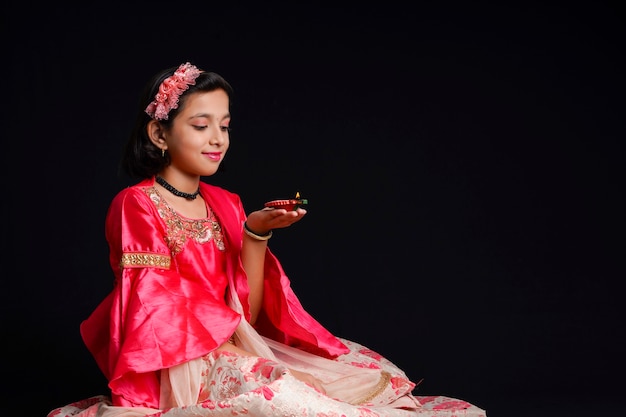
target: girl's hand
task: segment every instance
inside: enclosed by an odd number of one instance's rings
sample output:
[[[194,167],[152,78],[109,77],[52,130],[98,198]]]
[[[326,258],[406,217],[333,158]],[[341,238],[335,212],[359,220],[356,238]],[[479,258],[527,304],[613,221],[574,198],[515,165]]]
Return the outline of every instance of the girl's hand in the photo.
[[[262,235],[267,233],[271,230],[275,229],[288,227],[302,219],[307,212],[305,209],[301,208],[294,210],[290,210],[270,208],[264,208],[264,209],[252,212],[248,216],[246,222],[249,228],[256,233]]]

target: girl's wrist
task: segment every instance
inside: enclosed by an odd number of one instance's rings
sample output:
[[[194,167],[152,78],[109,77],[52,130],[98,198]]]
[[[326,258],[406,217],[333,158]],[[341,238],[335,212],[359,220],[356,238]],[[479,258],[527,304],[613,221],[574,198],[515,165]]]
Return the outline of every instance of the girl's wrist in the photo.
[[[270,230],[265,233],[261,233],[254,230],[248,227],[247,222],[244,222],[243,229],[244,233],[250,237],[256,240],[263,241],[265,241],[271,238],[273,234],[273,230]]]

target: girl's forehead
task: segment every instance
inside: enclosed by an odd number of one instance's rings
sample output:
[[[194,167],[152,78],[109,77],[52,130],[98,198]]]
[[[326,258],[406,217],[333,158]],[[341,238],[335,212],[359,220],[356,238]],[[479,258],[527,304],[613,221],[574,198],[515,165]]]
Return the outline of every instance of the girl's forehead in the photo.
[[[229,112],[229,96],[222,90],[215,90],[208,92],[197,92],[188,96],[182,109],[181,113],[192,113],[201,112],[210,114],[216,116],[223,116]]]

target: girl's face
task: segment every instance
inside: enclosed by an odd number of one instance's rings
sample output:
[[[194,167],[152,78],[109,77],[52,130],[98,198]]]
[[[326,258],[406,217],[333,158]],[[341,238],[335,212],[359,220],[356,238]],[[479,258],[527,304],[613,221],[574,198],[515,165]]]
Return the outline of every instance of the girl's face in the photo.
[[[189,176],[210,176],[216,173],[229,147],[229,125],[230,121],[229,104],[229,98],[225,91],[220,89],[209,92],[196,92],[187,97],[183,107],[174,120],[170,129],[166,134],[167,151],[169,152],[171,163],[168,169],[173,169]]]

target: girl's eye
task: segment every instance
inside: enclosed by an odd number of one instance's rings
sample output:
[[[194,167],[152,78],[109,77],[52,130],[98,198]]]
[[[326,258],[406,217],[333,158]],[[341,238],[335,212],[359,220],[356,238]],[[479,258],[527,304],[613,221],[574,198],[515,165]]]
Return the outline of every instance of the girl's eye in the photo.
[[[223,132],[227,132],[229,133],[231,132],[231,128],[228,126],[221,126],[220,128]]]
[[[207,128],[209,126],[205,126],[193,125],[194,129],[198,130],[202,130]]]

